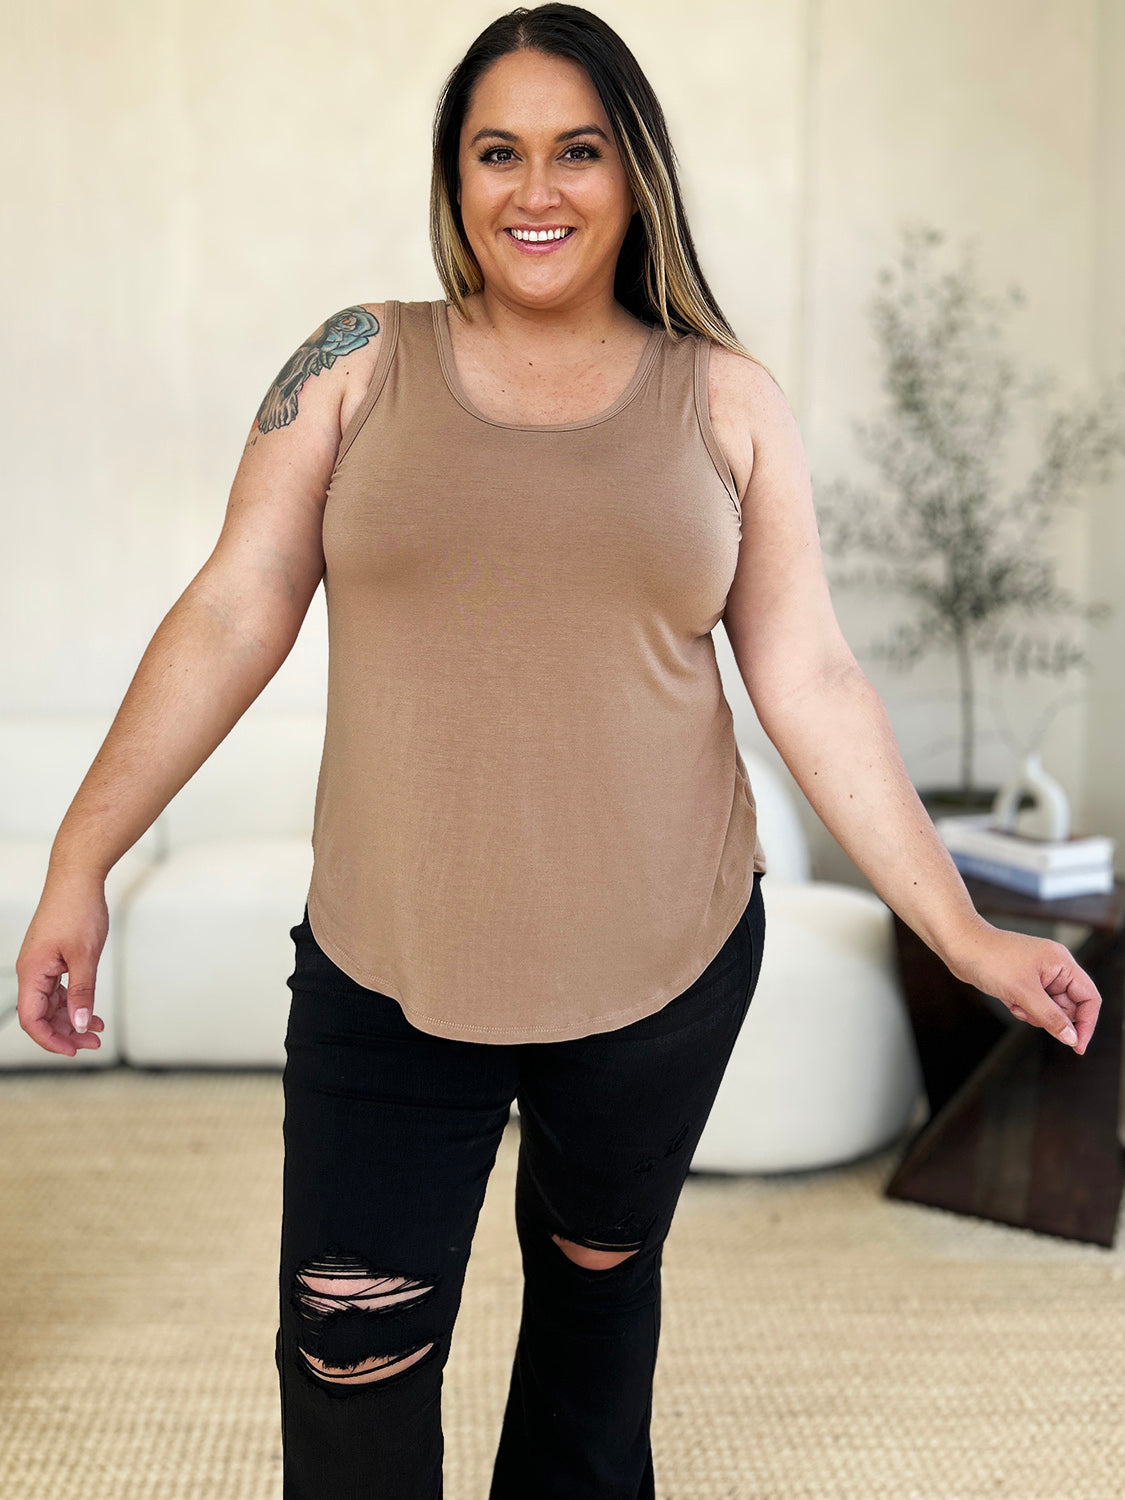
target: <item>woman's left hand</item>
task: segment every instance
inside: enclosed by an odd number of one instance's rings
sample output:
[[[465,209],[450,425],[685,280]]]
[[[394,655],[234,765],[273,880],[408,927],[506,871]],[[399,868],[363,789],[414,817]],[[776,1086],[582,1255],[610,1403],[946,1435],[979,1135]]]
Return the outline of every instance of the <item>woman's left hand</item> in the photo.
[[[1000,1000],[1016,1018],[1045,1029],[1080,1055],[1084,1052],[1093,1033],[1102,1001],[1096,986],[1065,946],[1054,941],[999,929],[983,921],[953,961],[945,959],[955,976]]]

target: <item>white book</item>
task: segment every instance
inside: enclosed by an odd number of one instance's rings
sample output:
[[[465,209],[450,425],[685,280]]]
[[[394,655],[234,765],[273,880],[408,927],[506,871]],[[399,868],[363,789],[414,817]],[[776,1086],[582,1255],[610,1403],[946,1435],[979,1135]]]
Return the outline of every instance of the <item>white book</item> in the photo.
[[[1040,872],[956,852],[952,857],[961,873],[1047,901],[1090,894],[1104,894],[1113,890],[1114,878],[1112,867],[1100,866]]]
[[[948,817],[937,820],[935,826],[952,854],[962,853],[1040,873],[1103,866],[1112,871],[1116,843],[1111,837],[1099,835],[1077,836],[1061,841],[1044,841],[1005,831],[991,824],[991,814],[966,817]]]

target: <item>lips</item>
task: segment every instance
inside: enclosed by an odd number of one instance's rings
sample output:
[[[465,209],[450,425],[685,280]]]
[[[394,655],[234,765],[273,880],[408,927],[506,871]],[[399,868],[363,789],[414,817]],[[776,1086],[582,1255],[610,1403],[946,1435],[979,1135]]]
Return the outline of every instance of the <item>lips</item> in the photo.
[[[523,239],[510,227],[505,228],[504,232],[507,238],[523,252],[537,254],[549,253],[568,242],[574,233],[574,226],[544,226],[544,230],[565,229],[565,233],[556,237],[541,239]],[[529,227],[529,232],[536,232]],[[524,226],[516,226],[522,230]]]
[[[508,225],[505,229],[515,237],[530,241],[545,242],[549,239],[561,239],[567,237],[573,230],[574,226],[558,224],[534,225]]]

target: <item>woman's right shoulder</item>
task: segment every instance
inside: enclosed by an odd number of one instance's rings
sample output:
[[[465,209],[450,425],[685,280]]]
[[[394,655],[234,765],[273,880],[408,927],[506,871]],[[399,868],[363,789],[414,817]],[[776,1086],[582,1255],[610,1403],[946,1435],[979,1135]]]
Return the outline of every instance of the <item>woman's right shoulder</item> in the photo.
[[[348,305],[330,315],[299,345],[282,366],[261,403],[252,428],[252,438],[295,422],[302,404],[302,394],[312,377],[320,377],[304,396],[306,402],[315,397],[314,404],[326,413],[330,409],[339,412],[342,431],[367,390],[381,346],[387,305],[384,301]]]
[[[387,302],[356,303],[339,310],[326,319],[311,339],[320,368],[333,371],[342,392],[342,406],[358,405],[368,384],[384,340],[387,312]]]
[[[338,311],[328,318],[315,335],[326,369],[340,360],[342,374],[350,375],[357,365],[373,364],[377,358],[387,321],[387,302],[370,302],[351,305]]]
[[[326,325],[338,323],[344,336],[350,335],[357,340],[361,338],[368,343],[377,340],[385,325],[388,305],[387,301],[356,304],[340,310],[329,319]]]
[[[347,356],[341,361],[340,376],[342,386],[340,408],[340,434],[346,432],[353,416],[360,406],[369,387],[384,340],[387,302],[369,302],[342,309],[326,326],[338,321],[350,348],[341,352]]]

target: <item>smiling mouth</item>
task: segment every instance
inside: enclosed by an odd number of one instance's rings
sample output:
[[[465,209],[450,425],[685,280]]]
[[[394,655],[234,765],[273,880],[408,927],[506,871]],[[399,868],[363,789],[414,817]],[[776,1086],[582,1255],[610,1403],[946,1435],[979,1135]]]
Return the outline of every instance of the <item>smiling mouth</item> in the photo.
[[[534,230],[518,230],[507,227],[504,232],[507,236],[523,247],[549,248],[564,242],[574,233],[573,225],[538,231]]]

